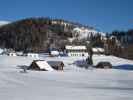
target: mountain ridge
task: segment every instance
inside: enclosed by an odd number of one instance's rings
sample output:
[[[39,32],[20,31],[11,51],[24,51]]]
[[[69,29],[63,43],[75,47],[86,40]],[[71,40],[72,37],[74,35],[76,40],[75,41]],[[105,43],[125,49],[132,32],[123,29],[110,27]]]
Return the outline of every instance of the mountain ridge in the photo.
[[[56,48],[60,49],[65,47],[63,46],[67,44],[71,41],[68,40],[68,38],[72,38],[76,39],[82,36],[79,35],[84,35],[84,29],[86,30],[90,30],[94,31],[95,29],[92,27],[86,26],[78,23],[65,20],[61,19],[54,19],[46,17],[30,17],[32,18],[28,18],[12,22],[6,25],[4,25],[1,27],[0,28],[0,47],[3,48],[13,49],[18,51],[22,50],[27,51],[34,51],[45,50],[50,47],[52,48]],[[83,32],[78,32],[72,31],[75,29],[73,28],[78,28],[82,30],[83,28]],[[88,31],[87,35],[90,34],[94,34]],[[95,31],[96,33],[98,32],[96,31]]]

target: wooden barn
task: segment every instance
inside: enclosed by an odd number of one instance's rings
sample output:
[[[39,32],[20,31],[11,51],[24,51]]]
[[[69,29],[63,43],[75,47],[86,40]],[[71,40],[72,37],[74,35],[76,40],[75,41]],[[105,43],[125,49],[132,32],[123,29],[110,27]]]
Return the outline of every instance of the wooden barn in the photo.
[[[50,66],[52,66],[53,69],[58,70],[63,70],[64,66],[64,63],[61,61],[47,61]]]
[[[112,68],[112,64],[109,62],[99,62],[95,67],[95,68],[108,69]]]
[[[46,71],[54,71],[54,69],[44,60],[33,60],[33,61],[29,67],[28,66],[28,70],[33,70]]]

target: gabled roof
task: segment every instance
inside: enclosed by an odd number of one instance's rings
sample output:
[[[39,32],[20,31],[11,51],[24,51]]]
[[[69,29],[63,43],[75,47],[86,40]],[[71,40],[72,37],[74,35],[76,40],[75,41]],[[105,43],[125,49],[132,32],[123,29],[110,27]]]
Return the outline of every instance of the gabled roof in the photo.
[[[44,60],[35,60],[31,63],[36,63],[36,65],[42,70],[51,71],[55,70]]]

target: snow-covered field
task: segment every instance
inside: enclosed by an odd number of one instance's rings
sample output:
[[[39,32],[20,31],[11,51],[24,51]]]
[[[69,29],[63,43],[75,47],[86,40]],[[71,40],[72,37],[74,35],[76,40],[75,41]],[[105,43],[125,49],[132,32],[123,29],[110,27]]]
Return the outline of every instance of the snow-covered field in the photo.
[[[52,72],[40,71],[28,71],[28,73],[21,73],[21,69],[20,69],[16,66],[21,65],[28,65],[32,62],[33,58],[19,57],[0,56],[0,100],[133,100],[133,71],[122,70],[110,69],[99,69],[87,70],[79,68],[72,64],[74,60],[80,59],[84,59],[82,58],[67,57],[51,58],[45,58],[45,60],[63,60],[65,64],[65,66],[64,71],[56,71]],[[124,63],[133,64],[133,61],[123,59],[111,56],[99,56],[95,55],[93,58],[94,60],[94,64],[96,64],[100,61],[109,61],[114,65],[122,64]]]

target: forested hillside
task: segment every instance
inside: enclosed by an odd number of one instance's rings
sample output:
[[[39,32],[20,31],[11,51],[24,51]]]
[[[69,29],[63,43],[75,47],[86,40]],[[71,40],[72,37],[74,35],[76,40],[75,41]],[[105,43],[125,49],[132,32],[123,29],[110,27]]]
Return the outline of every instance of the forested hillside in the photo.
[[[11,23],[2,27],[0,27],[0,47],[3,48],[11,48],[18,51],[21,50],[28,51],[32,51],[45,50],[53,43],[54,43],[53,46],[59,46],[57,47],[61,48],[62,44],[66,42],[68,37],[72,37],[72,33],[71,31],[76,24],[59,19],[55,19],[45,18],[41,17],[43,18],[31,18],[25,19]]]

